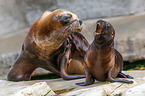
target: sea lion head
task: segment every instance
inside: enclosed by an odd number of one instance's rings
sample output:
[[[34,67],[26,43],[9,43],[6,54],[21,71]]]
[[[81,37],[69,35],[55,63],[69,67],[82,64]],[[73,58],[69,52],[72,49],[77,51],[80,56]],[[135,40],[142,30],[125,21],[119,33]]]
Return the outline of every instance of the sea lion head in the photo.
[[[60,9],[56,10],[50,13],[46,16],[46,15],[41,18],[38,24],[38,29],[37,27],[38,33],[38,35],[43,37],[44,36],[52,36],[52,34],[54,38],[55,36],[53,35],[57,35],[57,36],[59,35],[64,37],[69,35],[73,33],[71,32],[80,32],[82,29],[82,20],[79,19],[77,15],[73,13],[66,10],[65,10]]]
[[[98,20],[96,24],[96,29],[94,34],[95,38],[99,38],[104,39],[108,41],[110,40],[114,40],[115,35],[115,31],[112,25],[108,22],[102,20]]]
[[[82,28],[82,20],[79,19],[77,15],[69,11],[61,9],[57,9],[59,10],[56,10],[52,12],[48,11],[44,12],[44,13],[40,19],[38,21],[36,25],[34,22],[35,26],[32,31],[34,31],[33,33],[34,39],[33,39],[37,45],[44,49],[55,49],[59,48],[69,35],[73,34],[75,32],[81,32]]]

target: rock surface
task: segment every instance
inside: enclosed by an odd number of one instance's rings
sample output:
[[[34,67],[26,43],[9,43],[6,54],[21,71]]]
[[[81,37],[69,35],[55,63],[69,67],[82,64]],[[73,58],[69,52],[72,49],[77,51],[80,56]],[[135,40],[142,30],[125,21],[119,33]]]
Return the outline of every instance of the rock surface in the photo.
[[[47,84],[46,82],[38,82],[40,83],[35,83],[35,84],[29,87],[23,89],[17,92],[13,95],[11,96],[51,96],[56,95]]]
[[[135,81],[134,84],[130,84],[118,83],[114,83],[110,84],[102,85],[96,87],[86,88],[70,92],[69,92],[65,94],[62,95],[67,96],[114,96],[123,94],[123,92],[124,92],[129,88],[131,88],[137,85],[137,84]],[[125,96],[130,96],[128,95],[127,95]]]
[[[22,92],[22,91],[25,92],[24,90],[27,90],[25,89],[26,87],[29,91],[29,88],[32,88],[32,84],[33,85],[36,83],[45,82],[47,83],[55,94],[60,94],[62,96],[68,96],[72,95],[79,96],[91,96],[97,94],[97,96],[105,96],[103,95],[115,96],[113,95],[119,96],[127,91],[129,89],[135,86],[145,83],[145,71],[124,71],[125,74],[128,74],[134,77],[134,81],[136,81],[132,84],[121,83],[117,82],[108,84],[107,82],[102,82],[96,81],[95,84],[88,86],[78,86],[74,83],[84,82],[85,80],[85,79],[67,80],[58,79],[42,80],[23,81],[19,82],[15,82],[3,80],[0,80],[0,96],[8,96],[16,94]],[[36,92],[36,91],[34,87],[33,90],[30,92]],[[38,91],[37,92],[38,93],[42,92],[40,91],[42,90]],[[47,85],[45,84],[44,84],[45,86]],[[43,85],[43,88],[45,89]],[[45,90],[44,94],[46,92]],[[39,88],[41,88],[40,86]],[[119,93],[120,95],[118,95]]]
[[[25,16],[25,12],[23,11],[23,7],[21,3],[21,0],[0,0],[0,23],[1,21],[0,26],[0,38],[4,35],[13,34],[11,33],[16,33],[18,29],[19,30],[22,29],[28,26],[28,24]]]
[[[140,85],[139,85],[127,90],[123,95],[124,96],[145,96],[145,83],[144,83]]]
[[[142,12],[144,12],[145,8],[145,1],[143,0],[124,0],[126,1],[118,0],[120,1],[112,0],[107,1],[105,0],[62,0],[0,0],[0,24],[0,38],[1,36],[1,35],[5,35],[9,34],[14,33],[18,30],[19,30],[31,25],[36,19],[40,18],[43,12],[47,10],[53,11],[54,10],[59,8],[62,9],[66,9],[71,11],[77,14],[80,18],[85,19],[89,19],[103,17],[110,17],[121,16],[139,13]]]
[[[71,11],[77,14],[80,18],[85,19],[89,19],[101,17],[108,17],[117,16],[133,14],[140,12],[143,12],[145,10],[144,5],[145,7],[145,1],[143,0],[137,0],[139,1],[133,0],[126,0],[122,2],[121,0],[120,1],[112,0],[107,1],[105,0],[91,0],[93,1],[85,0],[45,0],[41,1],[37,0],[22,0],[23,7],[24,9],[25,14],[26,12],[26,17],[29,25],[31,25],[36,19],[40,17],[42,13],[46,10],[50,10],[51,11],[57,9],[57,8],[70,10]]]
[[[10,54],[5,54],[0,56],[0,79],[6,79],[6,76],[10,68],[11,68],[12,62],[14,62],[18,55],[18,53],[8,53]]]

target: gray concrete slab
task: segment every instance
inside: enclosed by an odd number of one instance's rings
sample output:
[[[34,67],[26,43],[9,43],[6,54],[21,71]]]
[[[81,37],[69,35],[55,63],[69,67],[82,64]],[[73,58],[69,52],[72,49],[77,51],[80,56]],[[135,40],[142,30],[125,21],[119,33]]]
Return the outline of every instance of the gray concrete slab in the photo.
[[[114,92],[123,92],[127,90],[129,88],[131,88],[138,85],[145,83],[145,72],[144,70],[140,71],[124,71],[125,74],[128,74],[134,77],[135,84],[134,82],[134,84],[118,83],[113,83],[109,84],[106,82],[104,82],[96,81],[95,84],[88,86],[78,86],[74,83],[78,83],[86,81],[85,80],[85,78],[81,79],[71,80],[62,80],[61,78],[59,79],[43,80],[37,80],[27,81],[15,82],[3,80],[0,80],[0,96],[6,96],[11,95],[15,93],[20,90],[30,86],[38,82],[46,82],[54,92],[60,93],[62,94],[63,93],[63,94],[62,96],[69,94],[67,92],[70,92],[71,94],[76,92],[78,94],[79,89],[81,94],[82,93],[85,92],[80,90],[86,90],[86,92],[90,90],[89,88],[93,89],[98,88],[102,88],[102,86],[104,87],[111,86],[108,88],[110,88],[108,92],[109,95],[109,92],[113,92],[113,90],[115,95],[116,93]],[[116,90],[117,87],[121,85],[123,87],[121,87]],[[68,91],[67,90],[67,89],[73,89],[69,91]],[[64,91],[64,93],[63,92],[63,90],[65,90],[67,91]],[[125,90],[123,89],[121,88],[125,88]]]

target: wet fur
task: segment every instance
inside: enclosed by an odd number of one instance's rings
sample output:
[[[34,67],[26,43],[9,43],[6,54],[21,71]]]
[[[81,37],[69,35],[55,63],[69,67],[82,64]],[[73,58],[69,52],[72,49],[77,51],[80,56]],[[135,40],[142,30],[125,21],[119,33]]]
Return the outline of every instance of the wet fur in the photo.
[[[85,83],[77,83],[77,85],[79,85],[84,86],[89,85],[94,83],[95,79],[101,81],[105,81],[107,80],[111,82],[119,82],[132,83],[134,82],[126,79],[127,78],[128,78],[132,79],[133,77],[126,75],[121,72],[123,69],[123,59],[121,55],[114,47],[114,41],[115,31],[112,25],[109,23],[105,21],[101,20],[99,20],[96,25],[96,30],[94,34],[94,40],[90,46],[85,56],[84,63],[86,76],[86,80]],[[122,77],[124,77],[123,78],[116,78],[117,76]]]
[[[14,81],[29,80],[31,79],[31,75],[34,70],[39,67],[43,68],[52,72],[56,74],[61,75],[63,79],[73,79],[78,78],[85,77],[84,72],[82,63],[84,54],[85,54],[89,45],[86,39],[79,33],[77,33],[81,31],[80,21],[78,17],[74,14],[68,11],[59,9],[60,10],[55,10],[54,12],[50,12],[48,11],[43,14],[41,18],[35,21],[34,23],[31,27],[27,35],[23,45],[22,50],[20,54],[17,58],[10,70],[7,77],[9,81],[10,80]],[[62,24],[61,25],[62,19],[60,23],[59,19],[62,15],[63,16],[68,14],[72,15],[71,19],[67,18],[69,19],[69,23],[65,24],[66,25]],[[74,62],[69,62],[71,60]],[[77,54],[77,59],[76,57]]]

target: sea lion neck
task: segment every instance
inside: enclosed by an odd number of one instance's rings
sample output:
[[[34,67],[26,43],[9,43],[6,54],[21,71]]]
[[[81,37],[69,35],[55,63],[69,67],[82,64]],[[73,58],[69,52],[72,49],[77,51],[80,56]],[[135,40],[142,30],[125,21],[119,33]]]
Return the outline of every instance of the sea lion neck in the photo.
[[[53,51],[57,50],[63,43],[69,35],[70,34],[65,34],[62,32],[58,32],[63,30],[61,29],[57,31],[55,31],[50,33],[49,36],[44,36],[42,37],[38,35],[35,35],[35,43],[43,50],[48,50],[50,54],[54,52]]]
[[[104,50],[108,48],[113,48],[114,44],[114,39],[110,39],[110,40],[100,35],[94,37],[94,41],[92,43],[96,48],[97,49],[101,50],[104,49]]]

